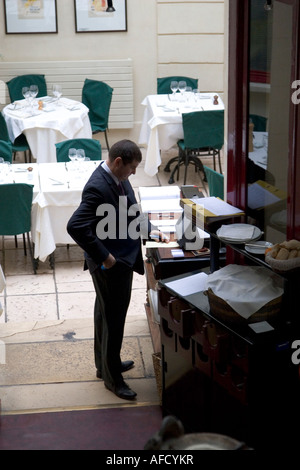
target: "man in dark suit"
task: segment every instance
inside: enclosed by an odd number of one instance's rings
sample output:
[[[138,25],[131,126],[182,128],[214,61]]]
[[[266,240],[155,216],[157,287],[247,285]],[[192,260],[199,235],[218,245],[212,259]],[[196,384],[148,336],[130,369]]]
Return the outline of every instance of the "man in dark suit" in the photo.
[[[131,295],[133,272],[144,274],[144,267],[141,248],[141,227],[147,238],[151,230],[151,225],[147,220],[142,223],[133,189],[128,179],[131,174],[135,174],[137,168],[142,159],[141,151],[137,145],[129,140],[123,140],[114,144],[110,149],[108,160],[102,162],[92,175],[83,190],[81,203],[69,221],[67,227],[68,232],[75,241],[85,251],[85,264],[91,273],[96,293],[94,312],[94,320],[95,332],[94,340],[95,360],[98,378],[103,378],[106,387],[120,397],[124,399],[134,399],[136,394],[125,382],[121,373],[134,367],[134,362],[130,360],[122,362],[120,357],[125,321]],[[151,234],[158,235],[160,239],[168,242],[168,238],[160,232],[151,231]]]

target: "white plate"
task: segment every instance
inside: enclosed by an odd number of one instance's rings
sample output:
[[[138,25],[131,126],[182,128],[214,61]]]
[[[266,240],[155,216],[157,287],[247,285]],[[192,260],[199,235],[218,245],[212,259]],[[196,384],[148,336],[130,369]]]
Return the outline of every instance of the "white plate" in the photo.
[[[266,249],[272,247],[273,245],[272,243],[264,241],[259,241],[255,242],[251,242],[251,245],[249,245],[245,244],[245,250],[250,253],[255,254],[264,254]]]
[[[262,232],[261,231],[258,227],[254,227],[254,231],[253,236],[249,239],[234,239],[222,237],[219,237],[218,231],[219,233],[220,229],[218,229],[216,233],[220,240],[221,240],[228,243],[235,244],[239,244],[251,242],[257,240],[262,236]],[[251,224],[231,224],[230,226],[233,230],[233,232],[235,228],[237,229],[241,227],[242,226],[248,226]]]

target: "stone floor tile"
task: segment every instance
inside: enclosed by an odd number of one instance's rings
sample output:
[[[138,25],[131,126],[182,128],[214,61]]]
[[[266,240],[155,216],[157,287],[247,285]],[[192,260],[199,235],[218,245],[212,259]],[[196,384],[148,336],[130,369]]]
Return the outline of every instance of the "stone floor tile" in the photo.
[[[94,306],[95,298],[94,291],[89,292],[83,292],[61,293],[58,294],[59,314],[59,319],[76,319],[80,318],[93,317],[94,311]]]
[[[57,320],[57,309],[56,294],[46,294],[44,295],[34,295],[12,296],[7,297],[6,302],[7,307],[6,312],[8,322],[21,322],[29,320],[50,320],[48,319]]]
[[[55,284],[54,280],[53,273],[45,273],[38,276],[34,275],[20,275],[8,276],[6,278],[6,296],[16,295],[20,296],[21,295],[48,293],[55,293]]]

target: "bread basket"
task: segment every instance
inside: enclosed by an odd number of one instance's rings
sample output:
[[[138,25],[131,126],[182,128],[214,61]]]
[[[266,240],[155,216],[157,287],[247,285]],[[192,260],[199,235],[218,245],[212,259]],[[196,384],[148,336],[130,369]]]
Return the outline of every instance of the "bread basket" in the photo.
[[[271,301],[266,304],[256,312],[247,319],[244,318],[232,309],[232,307],[225,301],[221,298],[215,295],[210,288],[203,293],[208,296],[210,307],[211,313],[217,318],[225,323],[240,324],[240,325],[259,322],[260,321],[268,321],[273,320],[279,315],[281,307],[282,296],[279,297]]]
[[[294,271],[300,268],[300,242],[296,240],[287,241],[274,245],[271,250],[266,253],[265,257],[265,261],[269,264],[273,271],[280,272]]]

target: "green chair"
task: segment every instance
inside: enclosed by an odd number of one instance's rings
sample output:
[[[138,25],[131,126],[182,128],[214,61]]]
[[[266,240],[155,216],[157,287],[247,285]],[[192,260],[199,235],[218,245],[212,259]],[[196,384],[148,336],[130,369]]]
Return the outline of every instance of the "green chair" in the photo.
[[[200,156],[212,156],[213,160],[214,170],[216,170],[216,156],[218,156],[220,174],[222,171],[220,155],[220,151],[224,143],[224,110],[217,110],[215,111],[199,111],[182,114],[182,119],[184,138],[178,141],[179,155],[171,159],[167,164],[163,171],[170,172],[170,165],[176,163],[169,180],[169,184],[174,183],[174,175],[177,170],[177,181],[179,178],[179,172],[180,166],[185,165],[184,185],[186,184],[187,168],[189,164],[195,165],[195,171],[200,171],[204,173],[204,179],[206,180],[205,174],[202,162]]]
[[[102,152],[101,145],[99,141],[95,139],[81,138],[76,139],[71,139],[55,144],[56,148],[56,154],[57,162],[66,162],[70,161],[68,154],[70,148],[80,149],[84,149],[86,157],[90,158],[90,160],[101,160],[102,156]]]
[[[224,175],[220,173],[217,172],[211,168],[204,165],[203,167],[205,172],[206,177],[208,184],[209,190],[209,194],[210,196],[214,196],[219,198],[224,199]]]
[[[31,223],[31,214],[33,194],[33,185],[22,183],[14,183],[10,184],[0,184],[0,236],[16,236],[22,233],[23,237],[24,251],[25,256],[27,255],[26,246],[25,234],[27,234],[27,240],[31,258],[34,274],[36,274],[36,263],[33,256],[33,247],[30,239]]]
[[[171,77],[167,77],[157,78],[157,94],[170,94],[171,92],[170,85],[172,80],[173,81],[185,81],[188,87],[189,86],[193,88],[191,89],[197,89],[198,87],[198,79],[182,76],[169,76]]]
[[[12,163],[12,157],[13,153],[12,150],[12,146],[10,142],[5,142],[7,141],[0,140],[0,158],[1,156],[4,160],[9,162]]]
[[[47,87],[45,77],[44,75],[34,74],[29,74],[27,75],[22,75],[15,77],[9,81],[7,83],[8,90],[11,102],[24,99],[22,92],[22,87],[30,87],[30,85],[38,85],[38,91],[37,97],[47,96]]]
[[[107,136],[109,115],[113,92],[113,88],[104,82],[90,79],[86,79],[83,86],[82,93],[82,103],[86,105],[89,109],[89,117],[93,134],[104,132],[107,148],[109,151],[109,145]]]
[[[16,152],[23,152],[24,154],[25,163],[27,163],[27,151],[29,154],[29,161],[31,161],[31,154],[29,145],[26,138],[24,134],[22,134],[16,138],[14,142],[11,141],[9,137],[7,126],[5,119],[2,114],[1,112],[0,114],[0,140],[6,141],[7,142],[11,144],[12,148],[13,156],[15,157]]]
[[[250,122],[252,122],[254,126],[254,129],[252,130],[259,132],[266,132],[267,124],[267,118],[259,115],[254,114],[250,114],[249,116]]]

